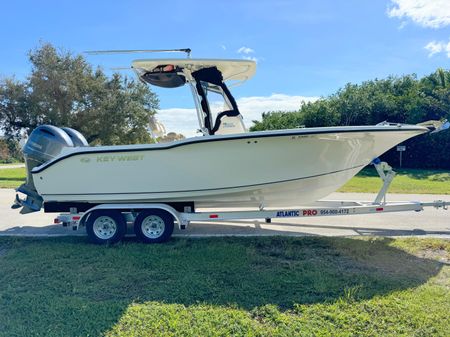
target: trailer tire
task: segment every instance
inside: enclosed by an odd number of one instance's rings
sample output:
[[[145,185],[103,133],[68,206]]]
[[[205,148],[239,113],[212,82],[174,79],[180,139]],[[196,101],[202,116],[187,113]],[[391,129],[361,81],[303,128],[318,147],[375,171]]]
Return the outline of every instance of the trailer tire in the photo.
[[[127,229],[127,225],[124,217],[120,211],[116,210],[97,210],[88,215],[86,222],[86,231],[90,240],[96,244],[113,244],[122,240],[126,233]]]
[[[166,211],[158,209],[147,209],[141,211],[136,218],[134,224],[134,231],[137,238],[141,241],[145,243],[161,243],[169,240],[173,232],[174,226],[174,218],[171,214]]]

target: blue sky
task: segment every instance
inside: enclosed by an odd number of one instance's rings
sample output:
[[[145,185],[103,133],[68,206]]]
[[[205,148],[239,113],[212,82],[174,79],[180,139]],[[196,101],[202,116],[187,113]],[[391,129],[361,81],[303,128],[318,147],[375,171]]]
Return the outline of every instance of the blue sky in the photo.
[[[256,119],[263,110],[283,110],[297,107],[302,99],[313,99],[331,94],[348,82],[359,83],[365,80],[412,73],[422,76],[431,73],[438,67],[450,68],[450,0],[349,0],[211,1],[75,1],[19,1],[3,2],[0,23],[0,76],[26,77],[30,69],[26,52],[44,41],[77,53],[87,50],[120,49],[192,48],[194,58],[252,58],[258,61],[257,75],[246,84],[235,89],[234,94],[248,115],[246,120]],[[155,90],[162,100],[160,118],[169,129],[186,132],[185,128],[195,122],[195,116],[190,117],[192,105],[188,88],[173,90]],[[156,57],[153,55],[138,54],[134,56],[87,56],[93,66],[100,65],[108,72],[111,67],[128,66],[132,58]]]

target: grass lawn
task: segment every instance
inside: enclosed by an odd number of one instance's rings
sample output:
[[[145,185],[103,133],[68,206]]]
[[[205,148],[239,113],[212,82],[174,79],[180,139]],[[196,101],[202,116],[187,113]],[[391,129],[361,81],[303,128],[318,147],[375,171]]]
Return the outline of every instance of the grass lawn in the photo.
[[[450,171],[410,169],[395,169],[397,174],[390,186],[388,193],[424,194],[450,194]],[[340,192],[350,192],[373,193],[378,192],[382,185],[382,183],[374,167],[369,166],[362,170],[358,175],[351,179],[348,183],[338,190]]]
[[[0,168],[0,188],[16,188],[24,182],[26,178],[26,172],[25,168],[3,168],[5,169]]]
[[[322,238],[314,237],[292,238],[273,237],[251,238],[174,239],[163,245],[146,245],[129,241],[115,246],[105,247],[88,244],[85,238],[58,238],[48,239],[0,237],[0,336],[224,336],[447,336],[450,329],[450,242],[438,239],[336,238]]]

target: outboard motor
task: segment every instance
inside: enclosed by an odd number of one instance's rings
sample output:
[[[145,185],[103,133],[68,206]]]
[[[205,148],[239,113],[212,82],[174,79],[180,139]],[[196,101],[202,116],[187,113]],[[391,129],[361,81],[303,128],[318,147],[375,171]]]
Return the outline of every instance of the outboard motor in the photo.
[[[62,127],[61,129],[69,136],[73,143],[73,146],[76,147],[80,147],[89,146],[87,141],[83,135],[78,131],[68,127]]]
[[[63,148],[78,146],[88,146],[86,139],[78,131],[68,128],[60,128],[49,125],[42,125],[33,130],[22,150],[24,156],[27,173],[26,182],[19,187],[17,191],[23,193],[28,197],[24,200],[20,199],[17,194],[12,208],[18,208],[23,207],[21,211],[22,214],[38,211],[42,208],[43,199],[36,190],[33,179],[32,172],[33,168],[41,165],[51,160],[60,154]]]

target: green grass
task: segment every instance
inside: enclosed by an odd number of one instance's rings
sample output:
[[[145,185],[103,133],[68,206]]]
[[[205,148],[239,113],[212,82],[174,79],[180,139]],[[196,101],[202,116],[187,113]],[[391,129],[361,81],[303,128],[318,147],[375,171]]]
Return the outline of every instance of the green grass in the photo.
[[[13,165],[18,165],[23,164],[25,163],[17,160],[7,160],[5,161],[0,161],[0,167],[10,166]]]
[[[305,237],[174,239],[163,245],[144,245],[130,241],[111,247],[88,245],[86,238],[60,238],[48,239],[0,237],[0,336],[307,336],[446,336],[450,328],[450,241],[435,239],[327,238]]]
[[[450,194],[450,171],[407,169],[395,169],[397,174],[390,186],[388,193],[424,194]],[[373,167],[367,167],[345,185],[337,191],[342,192],[350,192],[373,193],[378,192],[382,185],[382,183],[376,171]]]
[[[24,182],[26,178],[26,172],[25,168],[13,168],[1,169],[0,167],[0,188],[16,188]]]

